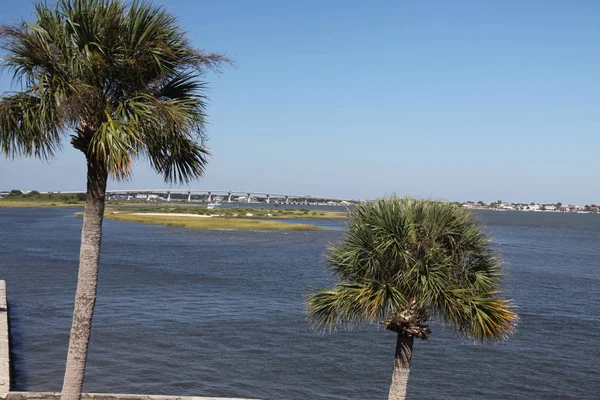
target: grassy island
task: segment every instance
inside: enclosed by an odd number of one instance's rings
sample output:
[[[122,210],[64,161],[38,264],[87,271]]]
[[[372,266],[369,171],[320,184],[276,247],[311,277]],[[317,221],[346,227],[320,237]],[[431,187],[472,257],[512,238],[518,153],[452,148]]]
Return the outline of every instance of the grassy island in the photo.
[[[304,231],[313,230],[321,230],[323,229],[313,225],[303,224],[288,224],[278,221],[269,221],[246,218],[212,217],[208,216],[204,217],[192,214],[186,215],[179,214],[175,215],[147,213],[129,213],[107,212],[104,218],[113,220],[151,224],[157,224],[174,227],[178,227],[196,229],[221,229],[244,230],[300,230]]]
[[[105,218],[115,220],[171,226],[199,229],[225,229],[248,230],[322,230],[322,228],[308,224],[292,224],[279,221],[283,219],[331,219],[346,218],[346,213],[321,211],[322,210],[291,209],[239,208],[219,208],[209,209],[205,206],[196,207],[184,206],[173,206],[169,207],[138,208],[134,211],[127,207],[110,207],[105,214]]]
[[[271,219],[340,219],[347,218],[347,212],[334,212],[318,210],[279,208],[252,208],[248,207],[220,208],[208,209],[205,205],[199,206],[194,206],[179,205],[175,206],[144,208],[138,208],[135,213],[172,214],[177,214],[196,215],[227,218]],[[123,212],[132,212],[128,207],[112,207],[110,211]]]
[[[242,213],[241,209],[218,210],[209,210],[205,208],[184,210],[178,208],[169,212],[162,208],[146,209],[139,209],[134,212],[130,209],[116,208],[108,208],[105,214],[105,219],[139,223],[153,224],[194,229],[258,230],[285,230],[296,231],[323,230],[323,228],[308,224],[291,224],[274,220],[265,220],[269,218],[285,219],[302,218],[314,218],[310,216],[304,216],[303,212],[290,214],[287,218],[283,218],[278,215],[275,217],[269,210],[259,209],[252,209],[253,213]],[[82,216],[83,212],[77,212],[76,216]]]

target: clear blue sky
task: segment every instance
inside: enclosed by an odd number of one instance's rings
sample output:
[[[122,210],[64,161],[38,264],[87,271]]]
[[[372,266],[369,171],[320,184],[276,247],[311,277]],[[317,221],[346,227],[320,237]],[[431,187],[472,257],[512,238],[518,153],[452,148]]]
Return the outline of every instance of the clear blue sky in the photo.
[[[226,53],[238,63],[220,75],[208,74],[210,103],[209,146],[213,153],[205,177],[191,186],[195,188],[232,189],[284,192],[352,198],[373,198],[391,193],[452,200],[499,200],[600,204],[599,162],[600,132],[600,2],[595,0],[416,1],[338,1],[156,0],[177,15],[196,47]],[[0,189],[74,190],[86,187],[84,157],[65,144],[64,151],[48,165],[35,160],[11,161],[0,159]],[[130,182],[109,184],[114,188],[166,187],[144,162],[139,162]],[[32,1],[3,1],[0,23],[31,19]],[[9,90],[10,76],[0,77],[0,91]]]

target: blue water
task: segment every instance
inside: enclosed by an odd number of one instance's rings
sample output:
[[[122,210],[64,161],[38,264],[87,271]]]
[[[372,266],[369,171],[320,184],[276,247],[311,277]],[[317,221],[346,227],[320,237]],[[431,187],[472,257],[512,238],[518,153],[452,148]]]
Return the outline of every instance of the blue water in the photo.
[[[312,232],[204,231],[105,221],[98,299],[85,386],[85,391],[245,397],[268,399],[386,399],[391,372],[395,340],[394,334],[371,327],[325,335],[313,332],[306,322],[302,306],[308,287],[329,285],[322,263],[323,248],[342,237],[340,221],[331,222],[336,230]],[[451,328],[435,324],[429,341],[416,343],[409,385],[409,399],[595,399],[600,391],[598,372],[600,365],[600,215],[492,212],[480,214],[505,264],[504,290],[519,306],[519,331],[510,341],[498,346],[478,345],[456,338]],[[58,391],[61,386],[76,279],[81,219],[73,216],[74,209],[0,209],[0,279],[7,280],[15,390]]]

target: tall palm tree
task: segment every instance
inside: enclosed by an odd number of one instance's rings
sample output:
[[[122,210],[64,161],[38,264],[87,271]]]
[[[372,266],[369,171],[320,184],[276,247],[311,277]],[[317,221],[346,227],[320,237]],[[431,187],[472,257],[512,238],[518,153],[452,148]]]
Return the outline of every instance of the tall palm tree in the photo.
[[[352,211],[347,232],[340,242],[330,248],[326,256],[328,267],[337,281],[332,289],[314,289],[306,302],[307,313],[316,328],[335,328],[338,324],[350,325],[362,322],[380,323],[398,335],[392,379],[389,395],[390,400],[405,399],[414,338],[426,339],[431,332],[426,322],[434,318],[453,325],[459,334],[481,341],[497,342],[507,338],[514,330],[517,317],[509,300],[498,298],[501,272],[500,266],[489,246],[489,241],[471,213],[454,204],[406,198],[391,197],[361,204]]]
[[[219,54],[207,54],[193,48],[173,15],[150,3],[135,1],[128,6],[121,0],[59,0],[54,7],[40,2],[35,7],[36,21],[0,27],[0,45],[5,51],[2,67],[12,72],[20,91],[8,93],[0,97],[0,150],[9,157],[25,156],[46,159],[53,157],[68,133],[73,147],[84,154],[87,167],[87,190],[82,230],[79,271],[62,398],[72,400],[79,400],[81,393],[96,293],[106,187],[108,178],[126,179],[131,175],[133,160],[147,158],[152,168],[170,183],[183,183],[202,176],[208,153],[204,145],[204,133],[206,98],[202,93],[205,84],[202,78],[208,68],[217,68],[229,59]]]

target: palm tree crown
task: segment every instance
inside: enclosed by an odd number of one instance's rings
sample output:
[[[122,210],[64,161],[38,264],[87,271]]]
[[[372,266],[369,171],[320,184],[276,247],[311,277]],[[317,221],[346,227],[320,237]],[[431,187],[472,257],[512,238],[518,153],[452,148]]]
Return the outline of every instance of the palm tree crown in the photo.
[[[192,48],[171,14],[160,8],[136,1],[129,7],[119,0],[60,0],[54,9],[43,3],[36,5],[36,22],[0,27],[0,44],[6,52],[2,67],[11,71],[22,91],[9,94],[0,98],[0,150],[10,156],[31,156],[45,159],[53,156],[60,145],[65,133],[72,132],[71,144],[115,178],[126,178],[131,174],[132,159],[146,155],[153,168],[171,182],[185,182],[201,175],[205,164],[207,152],[202,143],[205,118],[205,98],[201,92],[205,84],[199,79],[206,69],[216,67],[228,59],[218,54],[205,54]]]
[[[516,318],[509,301],[498,298],[501,271],[499,263],[490,249],[488,239],[470,213],[454,205],[441,202],[392,197],[362,204],[352,211],[347,233],[340,243],[331,247],[327,255],[328,267],[339,280],[332,289],[314,290],[307,302],[307,313],[317,327],[333,327],[337,324],[354,324],[365,320],[376,323],[383,322],[389,330],[426,339],[430,329],[422,324],[433,317],[452,324],[460,334],[482,341],[498,342],[513,332]]]

